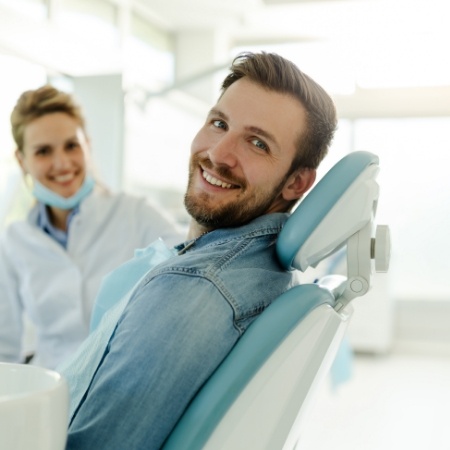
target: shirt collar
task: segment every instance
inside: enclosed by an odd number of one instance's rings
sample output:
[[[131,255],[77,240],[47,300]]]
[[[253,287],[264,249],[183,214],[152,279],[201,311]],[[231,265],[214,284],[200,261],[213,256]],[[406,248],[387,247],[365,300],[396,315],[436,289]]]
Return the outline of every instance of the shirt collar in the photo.
[[[189,248],[195,243],[195,247],[197,248],[203,247],[212,243],[216,244],[234,239],[240,239],[249,237],[253,237],[270,234],[279,234],[290,214],[288,213],[271,213],[259,217],[244,225],[238,227],[220,228],[209,232],[201,236],[178,245],[174,248],[179,252],[183,253]]]
[[[52,225],[48,212],[47,206],[39,201],[37,205],[38,211],[37,222],[37,226],[60,244],[66,249],[68,237],[68,232],[58,229]],[[73,218],[79,211],[79,205],[70,212],[67,218],[67,230],[69,229],[70,223]]]

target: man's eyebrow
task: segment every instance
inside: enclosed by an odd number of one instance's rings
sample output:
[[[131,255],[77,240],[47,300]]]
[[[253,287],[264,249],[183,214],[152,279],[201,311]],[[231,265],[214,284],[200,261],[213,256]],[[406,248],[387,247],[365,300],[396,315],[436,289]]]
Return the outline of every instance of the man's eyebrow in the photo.
[[[220,110],[213,108],[209,111],[208,116],[217,116],[225,120],[229,119],[228,118],[228,116]]]
[[[252,126],[250,126],[245,128],[255,134],[259,135],[271,141],[275,144],[278,145],[277,141],[274,135],[258,127]]]
[[[245,127],[245,129],[251,132],[267,139],[278,145],[277,141],[274,135],[267,131],[255,126],[249,126]],[[228,116],[224,113],[218,109],[212,108],[209,113],[208,116],[216,116],[222,119],[227,120],[228,120]]]

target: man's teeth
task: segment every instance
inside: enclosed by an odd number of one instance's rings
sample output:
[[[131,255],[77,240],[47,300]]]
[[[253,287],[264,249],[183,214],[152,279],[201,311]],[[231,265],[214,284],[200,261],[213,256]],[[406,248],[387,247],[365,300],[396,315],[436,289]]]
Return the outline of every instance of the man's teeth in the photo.
[[[217,179],[209,174],[205,171],[203,171],[203,176],[210,184],[222,187],[228,189],[232,187],[232,185],[228,183],[222,182],[222,181]]]

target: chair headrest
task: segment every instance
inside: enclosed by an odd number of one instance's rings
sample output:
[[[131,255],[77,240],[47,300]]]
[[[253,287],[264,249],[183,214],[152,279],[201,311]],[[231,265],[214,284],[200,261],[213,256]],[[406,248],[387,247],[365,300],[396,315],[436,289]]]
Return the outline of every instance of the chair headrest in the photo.
[[[371,221],[375,213],[379,190],[375,179],[379,171],[379,158],[370,152],[358,151],[347,155],[334,165],[301,202],[286,223],[277,240],[277,254],[282,265],[288,269],[298,269],[303,271],[310,267],[314,267],[323,259],[338,250],[346,243],[347,239]]]

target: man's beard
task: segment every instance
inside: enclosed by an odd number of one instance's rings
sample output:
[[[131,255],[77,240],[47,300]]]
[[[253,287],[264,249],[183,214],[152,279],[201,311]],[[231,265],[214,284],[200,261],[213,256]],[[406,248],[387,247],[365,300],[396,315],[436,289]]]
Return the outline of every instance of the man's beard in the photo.
[[[206,168],[212,169],[213,165],[209,159],[202,159],[195,155],[191,159],[188,186],[184,199],[184,203],[187,211],[194,220],[199,224],[209,230],[220,228],[241,226],[262,215],[266,214],[270,208],[280,196],[287,177],[284,177],[276,187],[263,192],[255,192],[251,195],[246,195],[247,191],[247,183],[243,180],[237,180],[226,167],[214,167],[215,172],[226,179],[231,183],[234,181],[239,185],[240,193],[236,198],[220,206],[213,206],[213,200],[214,196],[205,192],[196,195],[191,192],[191,188],[195,171],[199,171],[199,164]]]

